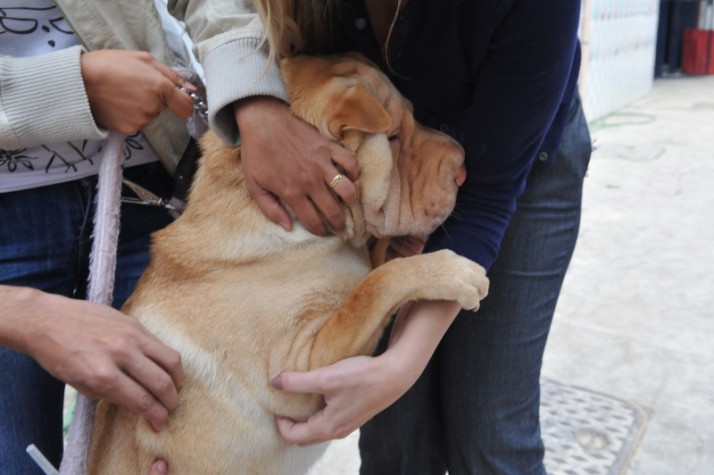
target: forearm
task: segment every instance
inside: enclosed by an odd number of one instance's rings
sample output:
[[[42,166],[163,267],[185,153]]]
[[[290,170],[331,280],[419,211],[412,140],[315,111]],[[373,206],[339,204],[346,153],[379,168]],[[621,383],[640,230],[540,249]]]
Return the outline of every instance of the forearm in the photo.
[[[439,342],[459,311],[459,306],[456,302],[442,301],[418,301],[411,305],[407,305],[400,311],[392,331],[388,351],[375,358],[360,356],[342,360],[334,364],[304,373],[286,372],[273,379],[273,387],[290,392],[323,394],[327,406],[304,422],[299,423],[279,417],[277,422],[280,433],[288,443],[307,445],[330,439],[344,437],[402,396],[414,383],[423,371]]]
[[[39,308],[43,306],[46,299],[47,294],[31,288],[0,285],[0,346],[25,353],[31,353],[32,333],[36,327],[40,313]]]
[[[92,115],[83,82],[80,61],[81,47],[74,47],[38,56],[23,58],[0,56],[0,148],[9,149],[18,149],[39,145],[78,139],[104,139],[106,132],[97,127]]]
[[[385,358],[389,360],[390,365],[402,381],[409,386],[414,383],[423,371],[439,343],[461,309],[458,303],[453,301],[417,301],[403,307],[398,314],[395,321],[390,335],[389,348],[380,358]]]
[[[287,95],[277,65],[268,61],[267,44],[264,40],[264,28],[257,14],[253,10],[243,7],[244,3],[226,0],[210,0],[204,1],[170,0],[168,5],[172,14],[186,22],[187,29],[194,43],[197,57],[205,71],[209,111],[209,124],[226,144],[236,145],[240,142],[233,114],[233,103],[243,98],[262,95],[275,97],[287,102]]]

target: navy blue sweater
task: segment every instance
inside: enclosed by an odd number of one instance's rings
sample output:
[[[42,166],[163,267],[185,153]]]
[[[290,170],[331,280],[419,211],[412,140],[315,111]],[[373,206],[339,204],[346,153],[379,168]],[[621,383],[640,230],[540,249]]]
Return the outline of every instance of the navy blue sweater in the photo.
[[[409,0],[397,20],[393,46],[390,50],[390,68],[382,67],[401,92],[413,103],[417,120],[424,124],[444,131],[460,142],[466,151],[467,180],[460,190],[455,213],[431,238],[426,250],[449,248],[476,261],[488,269],[496,258],[503,235],[516,206],[517,197],[523,192],[528,174],[537,157],[545,163],[553,159],[564,128],[566,111],[575,90],[580,61],[577,33],[580,7],[580,0]],[[378,44],[374,37],[363,0],[344,0],[341,4],[341,23],[346,42],[337,48],[361,51],[384,67]]]

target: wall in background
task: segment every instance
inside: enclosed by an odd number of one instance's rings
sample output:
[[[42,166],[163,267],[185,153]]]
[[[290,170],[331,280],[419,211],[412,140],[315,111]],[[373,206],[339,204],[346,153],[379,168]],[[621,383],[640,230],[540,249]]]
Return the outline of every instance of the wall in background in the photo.
[[[580,80],[580,88],[584,103],[586,116],[589,121],[597,119],[619,108],[628,103],[649,93],[653,85],[659,8],[659,0],[583,0],[580,38],[583,48],[583,59]]]

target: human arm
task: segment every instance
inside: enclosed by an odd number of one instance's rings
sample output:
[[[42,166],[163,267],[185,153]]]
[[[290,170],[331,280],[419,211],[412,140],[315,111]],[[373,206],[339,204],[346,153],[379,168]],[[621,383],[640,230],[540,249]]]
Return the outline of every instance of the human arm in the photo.
[[[233,108],[235,102],[245,98],[257,96],[269,96],[287,102],[288,98],[276,63],[268,63],[268,45],[264,41],[265,32],[260,19],[248,2],[229,0],[167,0],[168,12],[185,23],[186,29],[194,45],[194,51],[205,73],[209,114],[208,118],[211,128],[226,144],[236,146],[241,142]]]
[[[372,417],[393,403],[411,387],[423,371],[442,337],[460,310],[458,303],[446,301],[418,301],[401,309],[397,316],[390,336],[389,347],[384,353],[376,357],[359,356],[345,359],[332,365],[307,372],[287,372],[279,374],[273,381],[273,385],[285,391],[323,394],[326,406],[305,422],[296,422],[282,417],[277,420],[278,429],[288,443],[302,445],[308,445],[331,439],[344,437],[361,426]]]
[[[315,129],[293,115],[289,110],[287,94],[277,65],[269,61],[264,28],[257,14],[239,2],[213,0],[201,1],[168,1],[169,11],[184,22],[194,43],[197,56],[205,71],[210,125],[224,142],[230,145],[241,145],[241,160],[248,190],[265,215],[288,230],[292,228],[292,220],[284,205],[290,208],[301,223],[314,234],[327,234],[326,220],[333,229],[341,229],[345,223],[341,200],[352,204],[357,195],[353,181],[359,175],[356,160],[352,153],[325,138]],[[332,190],[329,184],[339,172],[346,176]]]
[[[193,106],[189,97],[176,88],[185,83],[165,65],[152,58],[148,53],[122,50],[105,50],[86,52],[77,46],[23,59],[0,55],[0,147],[7,149],[19,149],[32,146],[78,139],[105,139],[107,130],[114,130],[128,134],[141,129],[166,108],[185,119],[191,115]]]
[[[112,308],[81,300],[72,299],[24,287],[0,286],[0,345],[29,355],[54,376],[71,385],[85,395],[109,400],[147,418],[154,430],[160,430],[168,414],[177,407],[179,390],[183,380],[180,355],[166,346],[140,325],[138,321]]]

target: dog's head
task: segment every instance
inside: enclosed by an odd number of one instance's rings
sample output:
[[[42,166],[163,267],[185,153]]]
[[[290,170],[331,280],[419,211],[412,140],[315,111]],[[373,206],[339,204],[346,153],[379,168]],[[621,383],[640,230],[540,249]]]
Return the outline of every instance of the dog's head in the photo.
[[[396,89],[385,75],[360,56],[352,55],[348,57],[313,57],[305,56],[283,59],[281,65],[293,112],[304,120],[313,125],[324,135],[355,152],[360,168],[360,177],[356,183],[360,197],[357,210],[352,206],[348,213],[348,226],[359,235],[361,231],[378,237],[429,234],[445,220],[453,209],[458,188],[465,180],[464,151],[458,143],[445,134],[415,123],[411,105]]]

